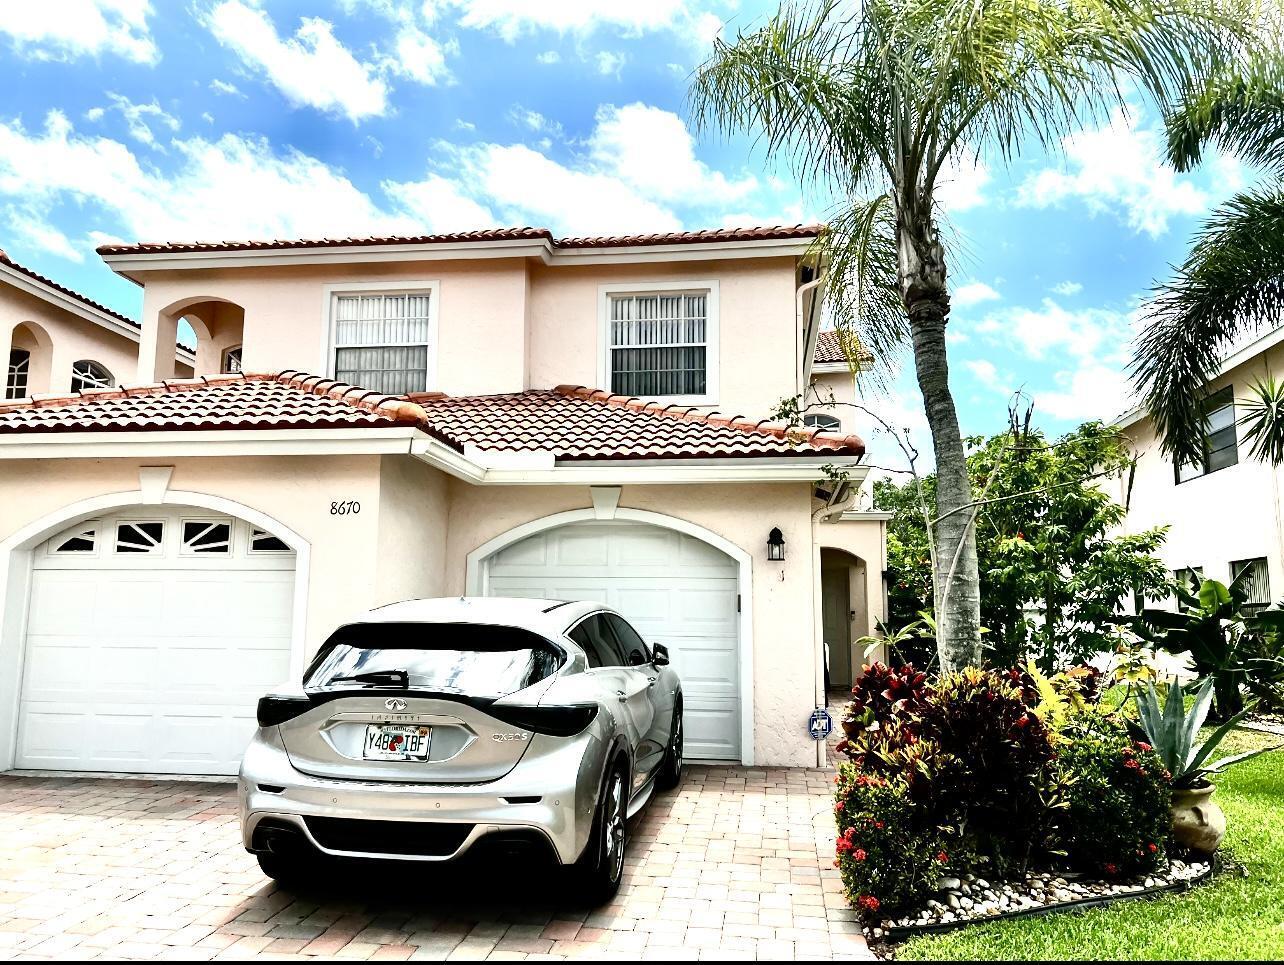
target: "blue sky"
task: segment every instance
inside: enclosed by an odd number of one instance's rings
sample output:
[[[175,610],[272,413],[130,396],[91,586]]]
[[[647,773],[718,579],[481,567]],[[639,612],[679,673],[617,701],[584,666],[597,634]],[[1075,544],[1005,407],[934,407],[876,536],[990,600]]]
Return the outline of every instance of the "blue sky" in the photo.
[[[787,169],[766,167],[745,139],[727,140],[694,132],[685,112],[686,81],[716,32],[750,24],[773,5],[729,0],[620,2],[604,0],[313,0],[43,0],[0,8],[0,81],[8,94],[0,111],[0,244],[13,258],[136,317],[142,293],[104,268],[92,250],[103,241],[336,236],[532,224],[569,236],[823,219],[829,202],[801,194]],[[1123,365],[1144,293],[1183,253],[1203,213],[1242,184],[1247,176],[1231,158],[1215,158],[1190,176],[1163,168],[1155,117],[1137,111],[1071,137],[1058,157],[1026,155],[1008,169],[987,161],[953,172],[943,202],[965,250],[953,267],[952,376],[966,433],[1001,429],[1009,395],[1018,387],[1034,398],[1040,422],[1055,431],[1118,412],[1124,401]],[[877,406],[928,448],[908,368]]]

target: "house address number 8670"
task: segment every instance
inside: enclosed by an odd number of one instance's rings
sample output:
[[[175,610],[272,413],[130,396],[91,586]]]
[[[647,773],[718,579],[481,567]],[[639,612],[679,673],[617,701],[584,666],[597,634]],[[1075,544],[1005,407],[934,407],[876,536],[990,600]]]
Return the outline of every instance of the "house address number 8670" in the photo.
[[[354,500],[346,500],[344,501],[332,501],[330,504],[330,514],[339,516],[355,515],[361,513],[361,502]]]

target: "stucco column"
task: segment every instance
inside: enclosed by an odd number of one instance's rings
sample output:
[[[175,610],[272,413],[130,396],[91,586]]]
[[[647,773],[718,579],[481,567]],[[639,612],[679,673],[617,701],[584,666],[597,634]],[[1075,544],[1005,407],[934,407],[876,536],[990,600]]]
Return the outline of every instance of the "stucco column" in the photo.
[[[166,312],[144,312],[138,359],[137,381],[143,385],[174,378],[175,348],[177,336],[177,318]]]
[[[8,375],[9,357],[12,346],[12,340],[13,324],[6,319],[0,318],[0,400],[6,397]]]

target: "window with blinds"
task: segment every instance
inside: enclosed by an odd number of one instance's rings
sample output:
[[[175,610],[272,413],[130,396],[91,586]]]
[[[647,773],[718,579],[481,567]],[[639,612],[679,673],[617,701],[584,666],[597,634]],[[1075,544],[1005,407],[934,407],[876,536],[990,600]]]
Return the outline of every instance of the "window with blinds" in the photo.
[[[1244,578],[1243,588],[1246,594],[1244,609],[1249,610],[1265,609],[1271,602],[1271,597],[1268,562],[1266,558],[1245,559],[1231,562],[1232,581]]]
[[[430,328],[430,293],[398,294],[341,294],[335,296],[333,329],[334,335],[334,378],[390,396],[427,390]]]
[[[700,396],[708,392],[708,292],[609,295],[609,355],[610,389],[613,393],[632,396]]]
[[[1236,422],[1233,393],[1233,387],[1228,386],[1207,398],[1203,404],[1206,431],[1204,456],[1199,462],[1180,466],[1176,470],[1176,481],[1180,483],[1237,464],[1238,460]]]

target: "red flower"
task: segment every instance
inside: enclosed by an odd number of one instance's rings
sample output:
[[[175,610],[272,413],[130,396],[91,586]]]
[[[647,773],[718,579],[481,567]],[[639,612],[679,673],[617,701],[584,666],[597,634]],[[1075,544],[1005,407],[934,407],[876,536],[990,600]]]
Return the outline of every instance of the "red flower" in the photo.
[[[1126,767],[1132,770],[1140,770],[1141,766],[1137,760],[1131,758],[1125,761],[1125,767]]]
[[[1114,863],[1106,863],[1104,866],[1104,870],[1107,875],[1113,876],[1117,874],[1119,869]]]
[[[860,896],[857,900],[858,906],[869,911],[877,911],[881,904],[875,896]]]
[[[883,821],[877,820],[874,823],[875,828],[880,830],[885,828],[885,824]]]
[[[853,859],[858,862],[862,862],[866,860],[867,856],[867,852],[857,847],[852,853]]]
[[[854,828],[849,828],[837,839],[836,846],[836,850],[840,855],[851,851],[855,847],[854,837]]]
[[[1151,745],[1143,741],[1137,741],[1136,745],[1138,749],[1144,752],[1149,752],[1153,749]]]
[[[1015,726],[1019,728],[1023,728],[1027,726],[1030,720],[1028,714],[1024,714],[1015,721]]]
[[[844,810],[844,801],[837,801],[834,806],[834,813],[837,815],[842,814]]]
[[[938,853],[936,857],[937,861],[943,864],[948,863],[948,854],[943,850]]]
[[[1157,844],[1152,842],[1147,844],[1147,849],[1151,854],[1156,853],[1158,849]]]

